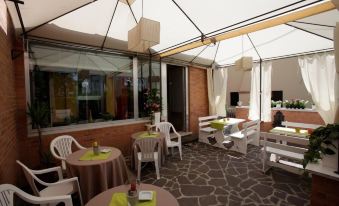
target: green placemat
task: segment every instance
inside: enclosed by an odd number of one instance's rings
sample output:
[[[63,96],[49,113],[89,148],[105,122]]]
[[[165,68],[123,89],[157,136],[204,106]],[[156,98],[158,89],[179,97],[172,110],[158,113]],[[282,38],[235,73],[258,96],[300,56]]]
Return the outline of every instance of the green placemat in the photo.
[[[127,196],[126,193],[114,193],[113,195],[110,203],[109,206],[127,206],[128,204]],[[141,201],[136,204],[136,206],[156,206],[156,193],[157,192],[153,191],[153,199],[149,201]]]
[[[81,161],[96,160],[106,160],[111,154],[111,152],[103,153],[99,153],[99,155],[94,155],[93,151],[91,150],[88,151],[83,155],[82,156],[79,160]]]
[[[211,127],[218,130],[223,130],[225,125],[229,124],[228,123],[227,121],[224,121],[224,119],[220,119],[218,120],[214,120],[210,122]]]
[[[154,138],[159,136],[159,133],[154,133],[148,134],[148,132],[145,132],[141,134],[137,137],[140,138]]]

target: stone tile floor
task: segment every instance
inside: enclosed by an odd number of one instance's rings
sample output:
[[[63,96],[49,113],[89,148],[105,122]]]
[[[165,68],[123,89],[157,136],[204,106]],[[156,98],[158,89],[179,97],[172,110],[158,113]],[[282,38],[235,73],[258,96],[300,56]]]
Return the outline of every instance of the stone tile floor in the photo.
[[[180,206],[196,206],[219,205],[227,205],[231,206],[242,205],[247,206],[254,205],[278,205],[282,206],[289,205],[309,205],[310,193],[310,179],[300,176],[275,168],[271,169],[267,174],[263,174],[261,170],[260,148],[253,146],[248,147],[248,155],[241,155],[237,153],[216,148],[202,143],[195,142],[183,145],[183,159],[181,162],[177,153],[173,156],[169,156],[166,160],[166,164],[160,168],[160,172],[161,178],[156,181],[154,165],[150,164],[146,165],[142,172],[142,182],[156,185],[162,187],[172,193],[178,200]]]

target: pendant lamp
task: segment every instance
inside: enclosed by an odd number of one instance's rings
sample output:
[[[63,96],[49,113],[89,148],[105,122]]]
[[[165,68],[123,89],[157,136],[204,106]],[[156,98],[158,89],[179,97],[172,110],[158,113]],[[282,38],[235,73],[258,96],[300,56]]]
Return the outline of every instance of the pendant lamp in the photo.
[[[160,22],[159,22],[149,19],[142,17],[138,23],[135,27],[128,31],[128,50],[130,50],[136,52],[140,52],[142,53],[147,51],[151,47],[160,43]]]
[[[119,0],[120,2],[126,4],[127,6],[129,2],[129,5],[132,5],[135,1],[136,0]],[[126,2],[128,1],[128,3]]]
[[[243,35],[242,37],[242,57],[239,59],[235,61],[235,65],[237,69],[242,70],[246,70],[244,71],[251,70],[253,66],[253,58],[249,56],[243,56],[244,51],[243,44]]]

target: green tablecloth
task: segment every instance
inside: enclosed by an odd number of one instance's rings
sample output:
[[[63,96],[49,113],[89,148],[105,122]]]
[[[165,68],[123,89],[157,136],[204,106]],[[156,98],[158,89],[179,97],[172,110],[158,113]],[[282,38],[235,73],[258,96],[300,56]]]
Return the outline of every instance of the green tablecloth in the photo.
[[[223,130],[224,128],[224,126],[228,125],[228,121],[225,120],[227,119],[221,119],[217,120],[214,120],[210,122],[211,127],[218,130]]]
[[[110,203],[109,206],[127,206],[128,204],[127,197],[126,193],[114,193],[113,195]],[[140,206],[156,206],[156,193],[157,192],[153,191],[153,199],[149,201],[140,201],[135,205]]]
[[[85,154],[81,156],[79,160],[83,161],[94,160],[106,160],[111,154],[111,152],[103,153],[99,153],[98,155],[94,155],[93,151],[91,150],[90,150],[85,153]]]
[[[148,132],[145,132],[141,134],[137,137],[140,138],[154,138],[159,136],[159,133],[154,133],[153,131],[150,135]]]

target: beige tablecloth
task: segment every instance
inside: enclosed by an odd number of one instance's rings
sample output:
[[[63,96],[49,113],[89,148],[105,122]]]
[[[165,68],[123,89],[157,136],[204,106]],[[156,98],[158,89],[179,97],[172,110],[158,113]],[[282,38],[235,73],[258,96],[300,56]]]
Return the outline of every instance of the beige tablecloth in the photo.
[[[107,189],[115,187],[124,184],[128,182],[128,176],[126,164],[123,156],[120,150],[116,148],[110,147],[100,147],[100,149],[107,148],[111,149],[112,151],[109,157],[105,160],[98,160],[80,161],[79,159],[86,152],[92,148],[80,150],[68,156],[66,160],[67,168],[67,175],[70,177],[78,177],[83,199],[85,203],[98,194],[107,190]]]
[[[167,145],[166,143],[165,134],[160,132],[158,137],[155,138],[160,138],[160,152],[161,150],[159,157],[160,158],[159,161],[161,163],[159,166],[160,168],[162,163],[162,166],[165,162],[165,158],[168,153]],[[131,159],[131,167],[135,169],[137,169],[137,152],[134,147],[134,141],[138,138],[140,138],[140,135],[148,131],[141,131],[143,132],[139,132],[132,134],[132,138]]]
[[[156,191],[156,205],[159,206],[179,206],[178,202],[177,202],[176,198],[167,191],[159,187],[153,185],[145,184],[141,184],[139,190],[147,190]],[[127,192],[130,187],[129,185],[122,185],[117,187],[116,187],[106,191],[98,195],[89,201],[86,205],[87,206],[108,206],[111,200],[114,193],[123,192],[127,193]]]

